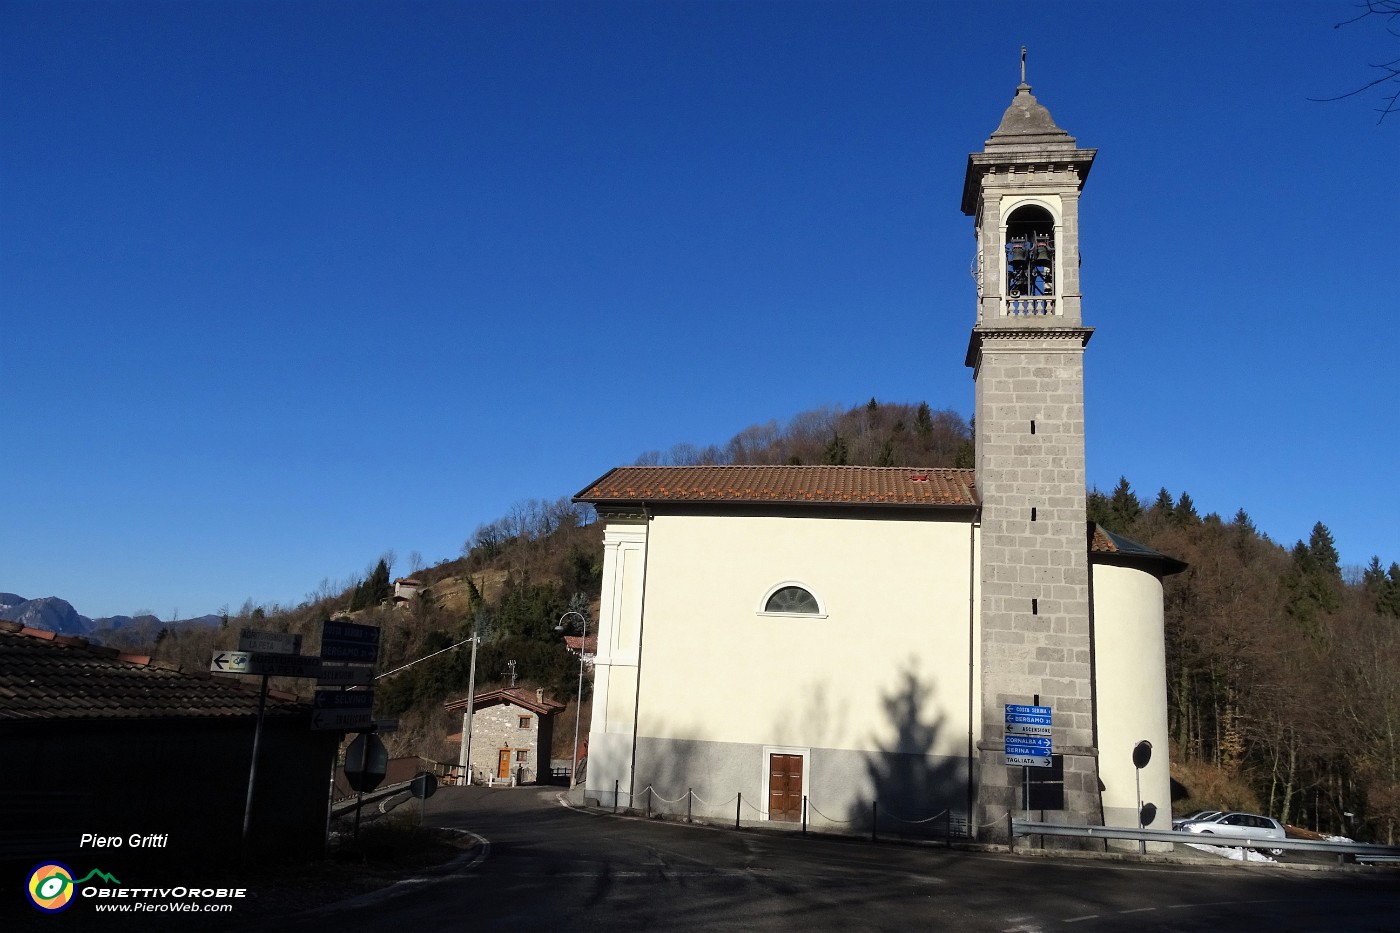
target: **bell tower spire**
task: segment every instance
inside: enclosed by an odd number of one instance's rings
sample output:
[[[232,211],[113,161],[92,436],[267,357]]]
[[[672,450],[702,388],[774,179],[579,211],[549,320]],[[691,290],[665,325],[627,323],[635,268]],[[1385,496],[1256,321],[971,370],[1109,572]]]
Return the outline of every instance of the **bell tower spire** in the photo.
[[[1093,330],[1083,326],[1079,274],[1079,195],[1095,156],[1059,126],[1025,81],[1025,52],[1022,48],[1022,82],[983,150],[969,155],[961,209],[976,220],[976,316],[966,360],[975,380],[976,481],[982,509],[980,526],[981,728],[976,822],[985,827],[1027,807],[1022,794],[1028,777],[1063,771],[1063,809],[1046,812],[1047,820],[1101,825],[1103,816],[1098,776],[1086,508],[1082,355]],[[1029,774],[1005,755],[1006,705],[1043,705],[1052,708],[1054,766]]]

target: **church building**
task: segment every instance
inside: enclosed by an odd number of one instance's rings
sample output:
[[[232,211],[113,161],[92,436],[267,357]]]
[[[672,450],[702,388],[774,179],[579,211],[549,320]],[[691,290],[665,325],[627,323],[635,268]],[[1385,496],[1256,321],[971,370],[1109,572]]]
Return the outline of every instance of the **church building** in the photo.
[[[950,812],[981,839],[1004,838],[1007,812],[1063,823],[1138,826],[1140,801],[1157,805],[1152,828],[1170,828],[1162,579],[1185,565],[1087,523],[1082,361],[1093,330],[1083,324],[1079,275],[1079,195],[1096,156],[1058,126],[1024,81],[982,151],[969,155],[960,206],[975,222],[977,295],[967,359],[976,389],[974,470],[847,466],[619,467],[599,478],[575,498],[593,504],[605,526],[605,552],[586,795],[599,801],[729,819],[799,821],[832,828],[912,824]],[[1154,752],[1141,770],[1134,764],[1134,748],[1146,740]]]

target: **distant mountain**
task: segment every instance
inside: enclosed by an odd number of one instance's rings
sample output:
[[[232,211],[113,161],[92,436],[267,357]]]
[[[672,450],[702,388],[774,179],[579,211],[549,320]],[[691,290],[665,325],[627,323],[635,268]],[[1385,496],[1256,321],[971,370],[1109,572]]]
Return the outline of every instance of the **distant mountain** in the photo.
[[[159,625],[160,621],[156,616],[144,614],[136,617],[122,615],[92,619],[92,630],[118,630],[135,624],[146,625],[154,624]]]
[[[153,644],[163,628],[175,632],[192,629],[218,628],[223,618],[216,615],[207,615],[192,619],[164,622],[153,616],[143,615],[134,618],[122,616],[94,620],[94,627],[87,637],[106,645],[126,649]]]
[[[14,621],[29,627],[67,635],[80,635],[101,641],[111,634],[124,629],[132,629],[153,635],[162,627],[187,628],[220,625],[222,616],[208,614],[195,618],[164,623],[153,615],[128,616],[122,615],[93,619],[80,614],[67,601],[57,597],[30,599],[11,593],[0,593],[0,619]]]
[[[85,635],[93,629],[93,620],[78,613],[70,603],[58,597],[45,597],[37,599],[29,599],[10,593],[0,593],[0,618],[20,623],[31,628],[42,629],[65,635]]]

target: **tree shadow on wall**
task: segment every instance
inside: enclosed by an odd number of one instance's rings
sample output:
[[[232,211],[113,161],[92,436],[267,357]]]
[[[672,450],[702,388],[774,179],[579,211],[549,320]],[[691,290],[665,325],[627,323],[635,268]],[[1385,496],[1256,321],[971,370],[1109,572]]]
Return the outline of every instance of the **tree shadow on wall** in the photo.
[[[884,741],[876,740],[877,751],[867,754],[866,770],[876,806],[864,816],[867,827],[874,817],[880,834],[905,838],[942,838],[948,830],[947,813],[952,813],[956,825],[967,816],[968,763],[966,758],[935,753],[947,719],[934,702],[933,683],[922,680],[913,667],[902,672],[898,686],[881,699],[893,737]]]

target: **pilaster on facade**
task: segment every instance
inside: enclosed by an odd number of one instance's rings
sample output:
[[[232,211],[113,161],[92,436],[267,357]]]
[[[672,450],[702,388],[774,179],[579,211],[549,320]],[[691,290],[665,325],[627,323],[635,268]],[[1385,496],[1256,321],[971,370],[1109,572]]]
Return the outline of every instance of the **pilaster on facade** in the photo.
[[[634,725],[638,667],[640,662],[642,603],[648,524],[630,521],[623,523],[610,523],[605,527],[603,573],[596,652],[592,735],[631,733]]]
[[[587,785],[593,790],[630,789],[636,742],[636,720],[642,635],[642,600],[644,591],[649,527],[644,515],[608,516],[604,532],[604,561],[594,674]]]

